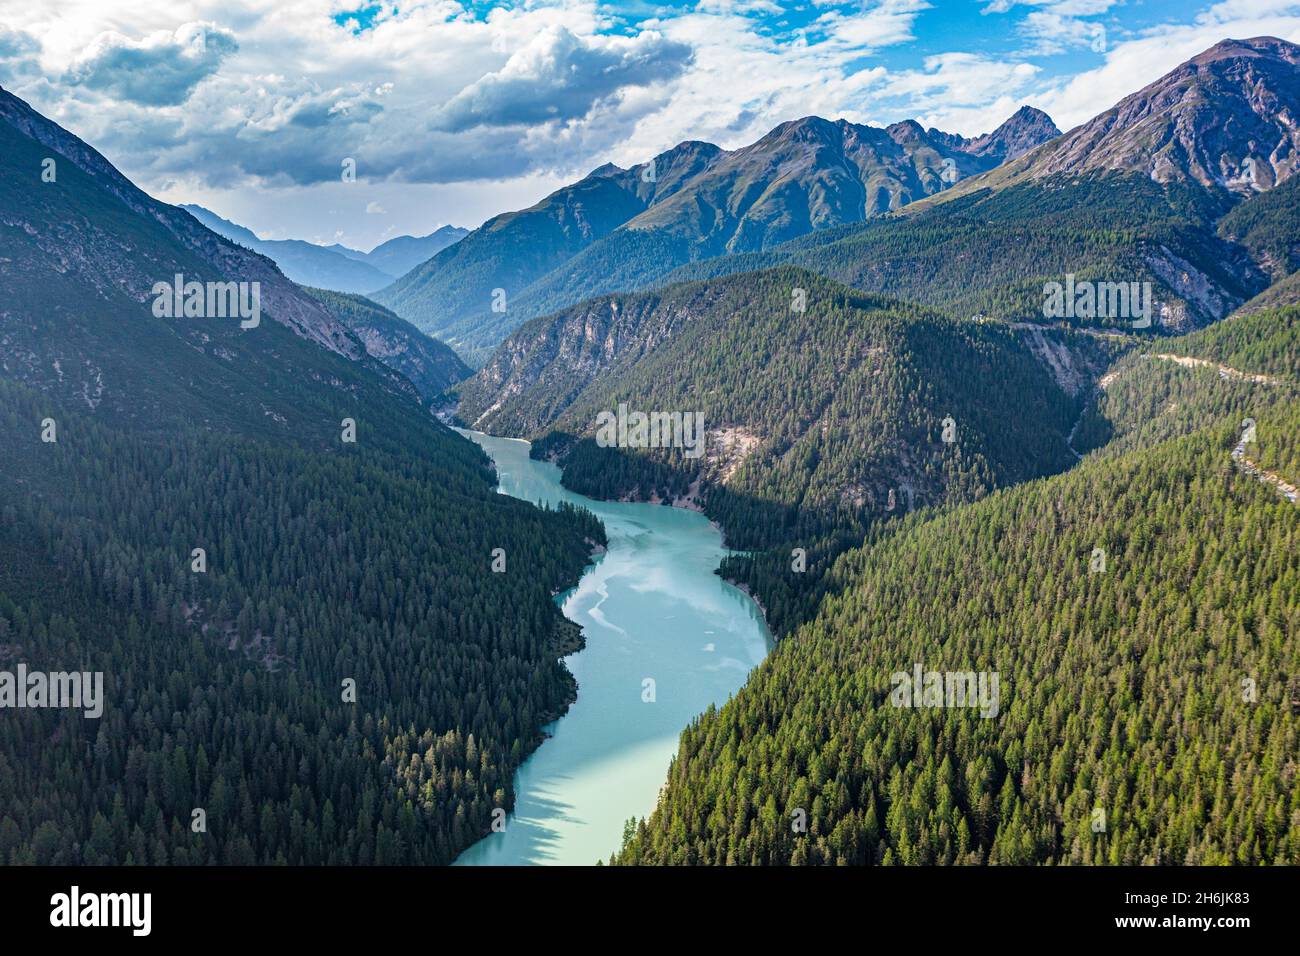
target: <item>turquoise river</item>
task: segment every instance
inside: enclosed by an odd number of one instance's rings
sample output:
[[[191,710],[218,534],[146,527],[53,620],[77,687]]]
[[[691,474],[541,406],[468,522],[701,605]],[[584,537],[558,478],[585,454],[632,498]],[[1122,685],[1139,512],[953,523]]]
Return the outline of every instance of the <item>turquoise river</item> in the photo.
[[[496,463],[502,493],[534,502],[575,502],[593,511],[606,526],[609,545],[573,589],[557,597],[565,616],[583,627],[587,647],[565,659],[578,683],[578,698],[565,715],[547,728],[548,737],[518,771],[515,779],[516,805],[503,828],[464,851],[456,865],[583,865],[605,860],[619,847],[624,821],[652,811],[683,728],[712,703],[721,704],[733,694],[772,646],[760,609],[751,599],[713,573],[726,553],[719,531],[700,513],[657,505],[596,501],[562,488],[558,466],[530,459],[528,442],[462,432],[483,447]]]

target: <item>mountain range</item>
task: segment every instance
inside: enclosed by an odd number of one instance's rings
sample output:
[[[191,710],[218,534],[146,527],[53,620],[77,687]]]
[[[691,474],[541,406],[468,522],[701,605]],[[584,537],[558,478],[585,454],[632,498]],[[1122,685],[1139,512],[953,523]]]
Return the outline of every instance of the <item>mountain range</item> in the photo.
[[[383,288],[415,266],[464,237],[469,231],[458,227],[444,226],[423,237],[401,236],[386,241],[367,253],[338,244],[323,246],[301,240],[264,240],[248,229],[221,217],[202,206],[182,203],[181,207],[214,232],[270,258],[289,279],[300,284],[349,293],[367,293]]]
[[[846,504],[858,502],[854,521],[868,521],[888,490],[906,484],[921,503],[948,501],[954,486],[968,494],[1071,464],[1069,408],[1077,414],[1111,359],[1155,333],[1194,329],[1222,318],[1294,270],[1300,215],[1288,163],[1278,161],[1274,178],[1246,189],[1232,176],[1202,180],[1195,172],[1231,148],[1262,150],[1259,121],[1208,123],[1207,90],[1228,108],[1256,116],[1250,103],[1279,103],[1285,112],[1271,127],[1276,153],[1287,154],[1289,98],[1300,85],[1296,47],[1267,39],[1222,43],[1084,126],[884,218],[813,231],[763,252],[725,255],[670,272],[656,291],[603,295],[529,322],[506,339],[475,377],[458,386],[461,420],[478,429],[530,438],[566,463],[565,479],[580,491],[661,499],[703,482],[694,499],[721,522],[737,495],[776,508],[778,515],[744,521],[769,536],[796,512],[804,523],[819,513],[842,525]],[[727,462],[680,462],[672,482],[661,473],[663,455],[644,454],[646,472],[608,462],[627,453],[593,448],[596,413],[622,401],[635,408],[705,408]],[[1044,317],[1044,285],[1069,275],[1080,281],[1150,282],[1154,294],[1149,329],[1124,316]],[[965,430],[967,457],[954,472],[936,436],[946,408],[987,409],[993,417]],[[1092,141],[1106,127],[1115,168],[1062,168],[1058,156],[1092,154],[1076,145]],[[859,329],[883,329],[900,313],[909,332],[856,345]],[[915,430],[858,437],[857,430],[905,421]],[[1156,126],[1162,130],[1147,167],[1133,166]],[[669,220],[678,197],[669,197],[641,216]],[[1180,130],[1204,132],[1170,151],[1167,141]],[[1136,117],[1127,138],[1115,130],[1116,115]],[[782,127],[780,138],[803,135],[807,122]],[[852,415],[838,405],[845,399],[872,407]],[[1179,176],[1163,157],[1188,156]],[[990,349],[1001,353],[985,367],[973,357]],[[730,528],[735,540],[754,544],[748,531]],[[959,477],[978,464],[982,482]],[[941,372],[945,359],[972,351]],[[775,407],[765,395],[787,394]]]
[[[1260,292],[1275,278],[1276,252],[1261,246],[1262,230],[1234,235],[1221,226],[1266,215],[1271,229],[1286,228],[1287,189],[1294,168],[1297,46],[1271,38],[1224,41],[1081,126],[1001,166],[877,220],[812,234],[758,254],[729,256],[685,266],[655,280],[656,285],[787,264],[805,267],[855,288],[920,301],[960,313],[1026,321],[1042,317],[1042,286],[1068,274],[1094,281],[1121,279],[1151,282],[1158,305],[1152,326],[1179,333],[1219,320]],[[1117,325],[1101,316],[1086,324]]]
[[[460,350],[474,364],[481,364],[497,340],[523,322],[598,294],[639,289],[786,263],[808,268],[864,291],[894,294],[968,312],[1026,319],[1041,311],[1041,284],[1070,270],[1083,245],[1110,244],[1109,252],[1088,251],[1091,266],[1153,283],[1160,291],[1160,321],[1172,330],[1187,330],[1222,317],[1268,284],[1249,254],[1219,241],[1214,224],[1234,204],[1285,182],[1294,170],[1296,49],[1285,41],[1259,38],[1219,44],[1063,136],[1043,113],[1025,107],[991,135],[969,140],[904,121],[882,130],[812,117],[784,124],[751,146],[731,153],[688,143],[630,172],[604,168],[528,210],[490,220],[468,245],[433,258],[375,297]],[[503,267],[491,249],[506,242],[530,248],[531,259]],[[688,169],[648,190],[649,171]],[[981,229],[997,233],[972,255],[967,239]],[[1098,176],[1108,181],[1103,190],[1088,192]]]
[[[1268,37],[1220,43],[1081,127],[888,213],[660,270],[657,244],[637,281],[524,322],[456,392],[464,423],[533,441],[533,454],[562,464],[565,485],[592,496],[701,508],[742,549],[720,572],[758,596],[782,641],[737,697],[688,727],[656,810],[630,829],[611,862],[629,864],[1246,863],[1300,859],[1300,804],[1285,772],[1254,788],[1215,789],[1212,781],[1242,766],[1285,762],[1300,738],[1300,698],[1295,691],[1300,585],[1296,580],[1300,325],[1296,302],[1297,183],[1291,165],[1300,48]],[[1000,673],[1013,712],[993,722],[957,709],[902,715],[889,706],[890,672],[939,660]],[[615,408],[697,410],[707,424],[704,456],[599,442],[598,414]],[[1130,315],[1045,316],[1045,288],[1069,281],[1151,283],[1154,306],[1149,326]],[[1245,671],[1272,674],[1257,705],[1225,691]],[[1260,577],[1223,585],[1231,568],[1249,565]],[[1116,745],[1105,727],[1148,727]],[[806,837],[788,823],[800,809],[810,818]],[[1210,728],[1227,729],[1221,749],[1206,737]],[[1245,420],[1268,434],[1241,438]],[[1095,828],[1098,805],[1112,823]]]
[[[907,121],[883,129],[811,117],[784,123],[752,145],[731,152],[704,142],[685,142],[631,170],[607,165],[525,210],[494,217],[467,237],[372,297],[459,350],[472,363],[525,320],[598,293],[640,287],[684,263],[725,254],[765,249],[809,232],[880,215],[998,165],[1059,132],[1045,113],[1025,107],[991,134],[970,140]]]

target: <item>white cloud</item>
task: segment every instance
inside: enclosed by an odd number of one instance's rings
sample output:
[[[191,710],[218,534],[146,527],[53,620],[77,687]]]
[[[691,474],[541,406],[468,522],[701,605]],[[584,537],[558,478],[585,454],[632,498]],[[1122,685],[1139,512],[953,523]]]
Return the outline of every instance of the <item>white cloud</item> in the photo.
[[[1063,53],[1071,49],[1086,48],[1098,53],[1105,52],[1108,42],[1106,26],[1095,18],[1117,6],[1123,0],[993,0],[980,11],[985,14],[1003,14],[1013,11],[1018,7],[1026,7],[1031,10],[1019,23],[1017,29],[1030,43],[1025,53],[1035,55],[1047,55]]]
[[[442,107],[435,120],[435,128],[455,132],[480,126],[521,125],[580,119],[588,115],[596,103],[627,87],[664,83],[681,73],[690,64],[691,47],[665,40],[658,32],[646,31],[632,37],[578,37],[562,25],[549,26],[511,56],[500,69],[487,74],[464,88]]]
[[[831,43],[841,48],[846,47],[862,52],[873,50],[914,39],[913,28],[917,16],[932,5],[924,0],[883,0],[877,3],[864,5],[850,11],[834,10],[820,16],[817,22],[819,27],[828,32]]]
[[[1048,11],[1031,12],[1025,19],[1021,32],[1032,41],[1031,52],[1038,54],[1053,54],[1062,53],[1072,48],[1085,47],[1097,53],[1104,53],[1107,47],[1107,32],[1104,24]]]
[[[94,38],[69,66],[63,78],[68,84],[81,85],[133,102],[153,106],[177,105],[188,99],[196,85],[217,71],[222,61],[239,49],[233,33],[208,22],[187,22],[171,31],[156,31],[136,40],[115,31],[107,31]]]
[[[39,62],[40,42],[34,37],[22,31],[9,29],[0,25],[0,81],[11,83],[20,78],[35,78],[40,72]]]

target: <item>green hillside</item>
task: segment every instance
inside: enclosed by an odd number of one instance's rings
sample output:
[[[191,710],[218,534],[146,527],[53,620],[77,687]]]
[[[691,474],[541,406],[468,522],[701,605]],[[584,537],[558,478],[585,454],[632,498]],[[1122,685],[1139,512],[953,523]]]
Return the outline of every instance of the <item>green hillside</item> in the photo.
[[[1294,863],[1300,860],[1300,788],[1293,759],[1300,741],[1300,514],[1296,506],[1234,464],[1240,409],[1190,404],[1186,434],[1112,453],[1094,453],[1068,473],[999,492],[976,504],[910,520],[898,532],[838,560],[826,598],[809,621],[784,640],[735,699],[687,729],[655,814],[632,830],[618,858],[623,863]],[[969,707],[906,709],[891,705],[892,675],[920,662],[927,670],[996,672],[1000,679],[999,715],[987,719]],[[1256,384],[1248,400],[1292,448],[1300,402],[1280,385]],[[1218,372],[1167,364],[1173,375],[1192,378],[1191,394],[1218,381]],[[1165,386],[1131,356],[1134,390],[1158,392]],[[806,812],[806,833],[792,827],[796,809]],[[1294,328],[1294,315],[1273,321]]]
[[[512,774],[575,695],[574,679],[559,660],[572,643],[551,594],[574,583],[604,530],[585,511],[546,512],[496,493],[491,465],[479,449],[432,419],[411,382],[368,355],[356,334],[262,258],[208,232],[187,214],[146,197],[86,145],[0,92],[0,254],[6,274],[0,321],[0,669],[102,671],[104,712],[97,720],[61,708],[9,710],[0,725],[0,863],[77,864],[140,863],[445,863],[489,829],[493,811],[513,806]],[[263,313],[256,325],[241,329],[239,317],[155,316],[151,288],[180,272],[191,281],[261,281]],[[41,159],[57,154],[58,181],[40,183]],[[490,569],[496,548],[506,557],[505,573]],[[206,831],[194,831],[195,810],[205,811]]]
[[[357,335],[371,356],[406,377],[425,400],[436,400],[450,387],[472,374],[469,368],[452,349],[436,339],[426,335],[388,309],[360,295],[308,288],[308,292],[321,301],[335,317]]]
[[[562,454],[565,484],[588,495],[645,499],[695,498],[741,547],[794,542],[901,514],[908,508],[975,499],[992,488],[1063,470],[1075,460],[1066,440],[1092,378],[1122,344],[1090,336],[1051,333],[1053,359],[1070,367],[1073,381],[1062,381],[1035,351],[1032,335],[999,323],[958,322],[923,308],[853,292],[805,271],[787,268],[680,286],[657,293],[597,300],[528,325],[506,341],[494,362],[460,387],[460,418],[489,432],[540,438],[535,455]],[[710,434],[703,457],[692,461],[678,449],[634,451],[599,447],[593,438],[597,414],[623,403],[633,409],[700,413]],[[944,440],[944,419],[952,419],[951,442]],[[800,289],[805,311],[791,310]]]
[[[1187,331],[1223,317],[1268,283],[1245,250],[1215,235],[1215,224],[1224,207],[1197,187],[1159,185],[1139,176],[1092,175],[1021,183],[994,191],[984,190],[922,210],[791,241],[761,257],[726,258],[671,272],[665,281],[689,280],[784,262],[807,268],[855,288],[923,303],[964,316],[978,315],[1020,321],[1044,321],[1044,285],[1073,274],[1079,282],[1150,282],[1155,303],[1152,330]],[[1099,316],[1093,319],[1067,319],[1071,324],[1118,328],[1131,327],[1127,318]]]

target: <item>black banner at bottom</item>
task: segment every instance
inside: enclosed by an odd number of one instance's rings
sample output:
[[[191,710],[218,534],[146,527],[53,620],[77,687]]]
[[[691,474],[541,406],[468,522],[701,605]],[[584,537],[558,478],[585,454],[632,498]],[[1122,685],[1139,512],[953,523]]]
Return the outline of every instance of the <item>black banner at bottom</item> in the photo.
[[[1195,934],[1227,944],[1259,931],[1276,934],[1292,923],[1299,870],[1278,868],[1147,868],[831,869],[381,868],[359,869],[257,868],[0,868],[0,913],[7,942],[31,938],[178,944],[359,942],[376,943],[376,933],[432,934],[431,943],[450,930],[468,944],[479,933],[494,945],[518,933],[520,940],[580,932],[581,919],[593,915],[601,927],[627,920],[629,928],[685,922],[692,936],[746,937],[768,933],[780,922],[865,933],[921,930],[927,939],[977,938],[980,933],[1052,932],[1064,939],[1133,938],[1183,940]]]

